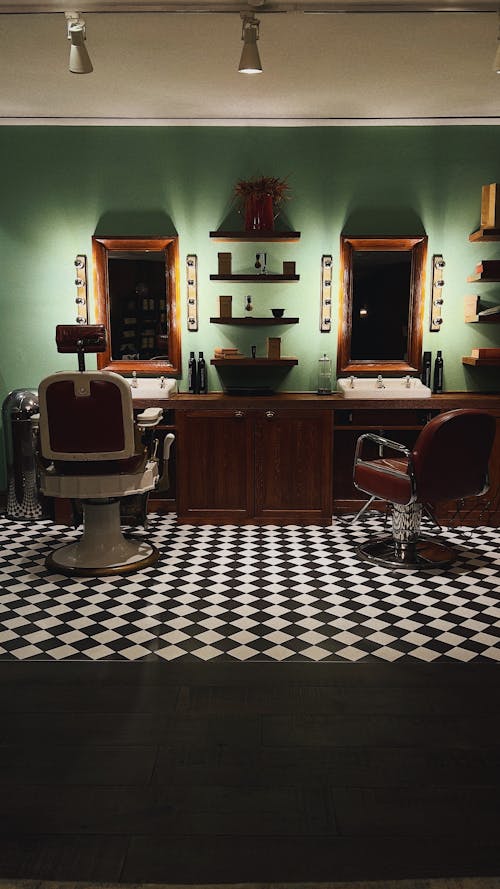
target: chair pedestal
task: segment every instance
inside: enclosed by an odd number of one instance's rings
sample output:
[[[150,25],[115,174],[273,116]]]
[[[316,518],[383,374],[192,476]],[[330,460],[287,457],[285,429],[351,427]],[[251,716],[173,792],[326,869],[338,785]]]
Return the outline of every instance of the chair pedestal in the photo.
[[[422,505],[416,502],[406,505],[392,504],[392,535],[367,542],[358,548],[357,552],[364,559],[372,563],[390,567],[406,568],[413,569],[418,568],[447,567],[456,557],[456,553],[450,548],[438,542],[434,538],[421,535],[420,530],[422,514]]]
[[[83,502],[83,532],[79,540],[56,550],[48,556],[45,563],[48,568],[67,575],[92,576],[103,576],[117,574],[126,574],[154,564],[159,559],[159,554],[155,547],[143,541],[127,539],[123,536],[120,525],[120,500],[89,501]]]

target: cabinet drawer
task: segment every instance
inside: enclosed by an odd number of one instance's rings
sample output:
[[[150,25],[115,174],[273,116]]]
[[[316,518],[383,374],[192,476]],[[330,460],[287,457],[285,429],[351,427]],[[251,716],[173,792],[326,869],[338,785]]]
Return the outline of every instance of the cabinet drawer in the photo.
[[[433,416],[440,412],[420,409],[411,409],[379,410],[371,408],[369,409],[335,410],[334,419],[335,426],[354,426],[367,429],[392,428],[397,427],[402,428],[410,426],[423,426]]]

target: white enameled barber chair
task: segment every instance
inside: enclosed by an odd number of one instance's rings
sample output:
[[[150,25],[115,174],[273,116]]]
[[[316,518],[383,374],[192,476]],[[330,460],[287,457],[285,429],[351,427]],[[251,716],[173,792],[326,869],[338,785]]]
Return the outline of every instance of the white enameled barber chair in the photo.
[[[120,502],[122,498],[152,491],[160,481],[157,454],[158,440],[144,431],[158,425],[162,417],[162,408],[148,408],[134,420],[132,397],[129,382],[113,372],[84,370],[84,353],[104,351],[106,343],[104,325],[59,325],[55,333],[59,352],[78,352],[80,370],[76,372],[63,371],[46,377],[39,385],[40,487],[45,496],[81,500],[83,509],[83,533],[77,541],[53,551],[46,559],[46,567],[68,575],[95,576],[129,573],[152,565],[160,556],[154,546],[144,540],[123,537],[120,520]],[[167,459],[171,441],[166,442]]]

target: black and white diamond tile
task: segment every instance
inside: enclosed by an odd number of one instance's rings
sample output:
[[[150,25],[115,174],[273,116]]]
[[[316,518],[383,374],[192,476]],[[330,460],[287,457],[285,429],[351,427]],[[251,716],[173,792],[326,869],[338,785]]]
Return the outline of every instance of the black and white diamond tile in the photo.
[[[205,661],[222,658],[244,661],[359,661],[370,657],[390,663],[407,657],[429,663],[438,659],[466,663],[476,659],[500,662],[500,528],[450,529],[445,536],[460,549],[456,563],[445,571],[402,572],[358,561],[356,545],[383,530],[380,518],[370,516],[353,527],[335,519],[331,527],[177,526],[174,515],[151,517],[146,531],[134,531],[135,536],[145,535],[161,550],[160,562],[145,570],[125,577],[97,578],[66,578],[43,567],[46,553],[81,533],[46,521],[12,522],[0,516],[0,658],[23,660],[126,660],[191,658]]]

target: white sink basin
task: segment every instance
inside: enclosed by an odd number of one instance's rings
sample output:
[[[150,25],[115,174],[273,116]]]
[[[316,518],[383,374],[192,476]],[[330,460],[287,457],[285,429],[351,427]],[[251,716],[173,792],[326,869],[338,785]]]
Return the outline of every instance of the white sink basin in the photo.
[[[138,399],[157,399],[170,398],[177,393],[177,381],[169,378],[163,378],[163,385],[160,377],[156,378],[139,378],[134,382],[138,385],[132,385],[132,379],[127,380],[131,386],[131,391],[133,400]]]
[[[409,399],[430,397],[431,389],[423,384],[420,379],[414,377],[410,378],[408,386],[406,377],[398,378],[382,378],[383,388],[376,378],[355,378],[341,378],[337,380],[339,394],[346,398],[371,399],[385,399],[396,398],[405,400]]]

